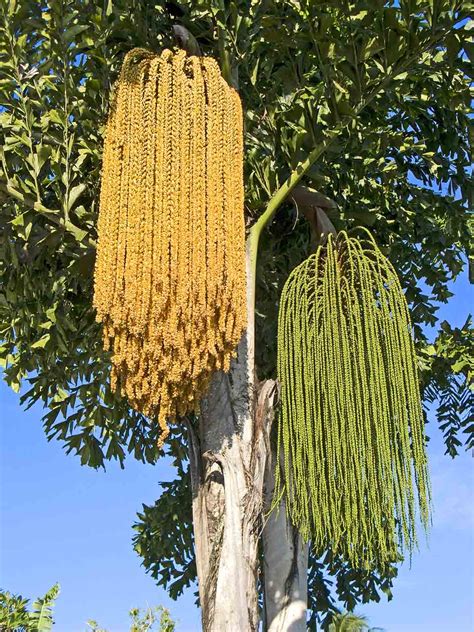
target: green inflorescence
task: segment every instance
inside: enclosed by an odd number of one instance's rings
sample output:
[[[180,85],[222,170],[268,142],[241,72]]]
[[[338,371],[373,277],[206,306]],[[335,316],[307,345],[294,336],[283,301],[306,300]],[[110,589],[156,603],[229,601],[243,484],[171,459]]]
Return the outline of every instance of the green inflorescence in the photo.
[[[290,519],[306,540],[311,540],[316,551],[332,550],[356,567],[380,568],[399,559],[404,548],[411,553],[417,544],[416,527],[418,515],[426,531],[430,518],[430,488],[425,449],[424,428],[416,359],[407,304],[394,268],[378,248],[368,231],[363,228],[360,239],[341,231],[336,237],[330,234],[325,244],[291,273],[282,292],[278,328],[278,374],[281,385],[281,412],[279,421],[275,503],[283,496]]]

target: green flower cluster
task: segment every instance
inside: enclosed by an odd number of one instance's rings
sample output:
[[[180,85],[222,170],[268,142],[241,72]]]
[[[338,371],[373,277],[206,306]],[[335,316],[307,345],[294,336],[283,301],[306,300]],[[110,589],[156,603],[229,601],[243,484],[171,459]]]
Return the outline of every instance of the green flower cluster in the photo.
[[[411,552],[416,545],[417,504],[424,528],[429,524],[430,492],[417,365],[407,304],[395,270],[378,248],[370,234],[364,228],[361,238],[350,236],[345,232],[329,236],[325,244],[291,273],[282,293],[279,314],[278,367],[282,403],[278,434],[278,464],[276,478],[275,503],[284,495],[289,516],[307,541],[311,539],[316,551],[331,550],[347,559],[355,567],[376,568],[397,560],[403,547]]]

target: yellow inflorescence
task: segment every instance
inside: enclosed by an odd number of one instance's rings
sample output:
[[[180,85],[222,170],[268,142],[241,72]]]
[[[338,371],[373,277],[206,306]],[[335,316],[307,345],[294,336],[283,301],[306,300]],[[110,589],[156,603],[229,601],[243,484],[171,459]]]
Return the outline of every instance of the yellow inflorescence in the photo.
[[[291,273],[282,294],[279,314],[278,365],[282,405],[279,424],[278,449],[282,472],[277,467],[275,501],[284,493],[289,516],[307,541],[311,539],[316,552],[322,553],[329,548],[356,566],[374,570],[396,560],[405,546],[411,552],[416,545],[416,518],[418,510],[425,529],[429,524],[430,490],[425,449],[424,429],[416,360],[407,305],[396,272],[365,230],[364,238],[350,237],[343,231],[336,237],[329,235],[327,242]]]
[[[196,408],[215,370],[227,370],[245,326],[246,316],[245,233],[243,209],[243,138],[241,105],[238,94],[222,79],[216,60],[189,56],[182,50],[176,53],[166,50],[159,56],[137,48],[125,57],[106,128],[98,226],[99,237],[95,275],[95,304],[98,321],[103,322],[104,344],[112,353],[112,384],[126,396],[133,407],[149,416],[156,416],[162,429],[160,444],[168,433],[167,422]]]

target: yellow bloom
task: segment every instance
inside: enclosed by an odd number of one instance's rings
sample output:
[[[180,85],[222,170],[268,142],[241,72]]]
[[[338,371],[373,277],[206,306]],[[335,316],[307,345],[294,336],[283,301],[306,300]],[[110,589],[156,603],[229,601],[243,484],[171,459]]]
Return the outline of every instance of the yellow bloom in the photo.
[[[167,422],[196,409],[214,371],[227,368],[246,325],[245,260],[242,157],[243,153],[242,111],[238,94],[223,80],[216,61],[165,50],[159,57],[143,49],[133,49],[125,58],[110,110],[104,147],[98,230],[94,301],[98,321],[103,324],[104,346],[112,352],[112,384],[126,396],[133,407],[149,416],[156,416],[162,429],[160,444],[167,437]]]

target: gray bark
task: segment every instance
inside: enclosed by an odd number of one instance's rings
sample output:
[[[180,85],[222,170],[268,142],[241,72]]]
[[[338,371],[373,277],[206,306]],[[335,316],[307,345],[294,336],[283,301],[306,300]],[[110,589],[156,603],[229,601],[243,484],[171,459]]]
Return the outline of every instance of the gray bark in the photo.
[[[193,514],[195,546],[203,629],[207,632],[254,632],[258,628],[259,616],[257,598],[258,562],[258,550],[263,502],[263,485],[269,438],[265,422],[267,411],[272,405],[273,381],[268,381],[260,388],[256,388],[254,370],[254,306],[253,285],[250,281],[250,263],[248,259],[248,301],[248,328],[238,348],[237,355],[228,374],[219,372],[214,376],[207,394],[201,404],[200,424],[197,432],[190,428],[190,463],[193,498]]]
[[[263,532],[264,574],[264,597],[266,629],[269,632],[306,632],[307,598],[307,579],[309,547],[301,538],[298,532],[288,520],[284,501],[281,501],[278,508],[268,516]],[[272,502],[274,482],[274,459],[267,459],[267,464],[265,480],[265,505],[267,514]]]
[[[261,618],[258,606],[259,552],[265,506],[264,485],[266,476],[272,482],[270,436],[276,387],[274,380],[269,380],[257,385],[255,380],[254,351],[254,285],[251,279],[251,261],[247,255],[247,294],[248,326],[228,373],[219,372],[213,377],[209,390],[201,404],[198,429],[193,429],[189,424],[191,481],[193,497],[193,517],[197,571],[204,632],[257,632]],[[265,585],[269,592],[266,607],[271,632],[289,630],[295,632],[306,628],[294,626],[305,619],[305,597],[306,573],[304,565],[304,553],[294,537],[281,526],[283,512],[267,524],[264,539],[266,552],[274,562],[265,564]],[[294,556],[299,575],[295,575]]]

